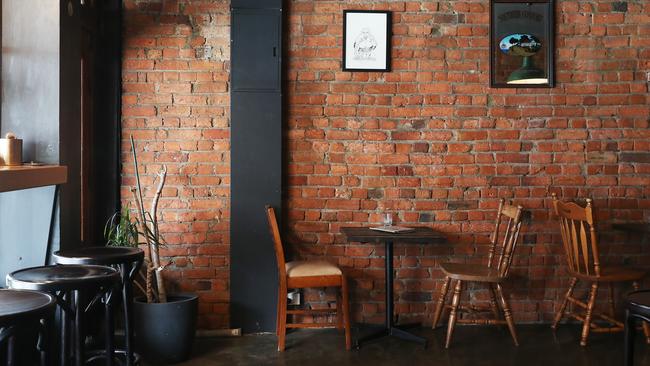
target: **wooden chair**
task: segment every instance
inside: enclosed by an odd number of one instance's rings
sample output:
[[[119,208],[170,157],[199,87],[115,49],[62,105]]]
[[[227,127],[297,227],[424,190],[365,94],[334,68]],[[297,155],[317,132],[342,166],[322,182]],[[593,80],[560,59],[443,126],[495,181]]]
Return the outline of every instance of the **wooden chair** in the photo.
[[[552,324],[552,328],[556,329],[564,315],[568,302],[585,310],[584,316],[569,310],[566,315],[574,318],[583,323],[580,345],[586,346],[590,330],[596,332],[615,332],[624,330],[624,324],[614,318],[615,308],[612,284],[618,282],[632,282],[634,289],[638,291],[638,283],[645,275],[645,271],[626,267],[602,266],[600,261],[597,235],[594,225],[594,219],[591,199],[586,199],[586,207],[582,207],[573,202],[562,202],[558,200],[557,195],[552,193],[554,211],[559,220],[563,245],[571,278],[569,288]],[[606,283],[609,291],[609,314],[593,312],[597,293],[601,283]],[[572,296],[575,286],[579,280],[591,283],[591,289],[586,303]],[[612,324],[612,327],[602,327],[592,320],[595,316]],[[650,343],[650,334],[648,324],[644,322],[644,333]]]
[[[522,207],[504,203],[504,199],[501,199],[497,213],[495,228],[490,238],[491,245],[486,266],[481,266],[474,264],[450,263],[442,263],[441,268],[446,277],[439,296],[433,319],[433,328],[435,329],[444,308],[450,309],[450,311],[445,348],[449,348],[454,329],[456,323],[482,324],[491,325],[507,324],[515,345],[519,345],[510,308],[501,286],[502,282],[507,279],[514,252],[517,244],[522,222]],[[459,306],[463,281],[470,281],[488,284],[490,299],[490,307],[472,306]],[[459,319],[458,310],[473,313],[491,311],[494,317],[493,319]],[[452,279],[456,280],[451,305],[444,305],[450,283]],[[503,239],[499,241],[500,227],[506,221]],[[500,317],[501,310],[505,320]],[[501,307],[497,303],[497,297]]]
[[[339,329],[344,329],[345,335],[346,349],[350,351],[351,343],[348,288],[346,278],[340,268],[326,261],[297,261],[285,262],[283,247],[274,209],[267,205],[266,207],[269,226],[274,243],[279,275],[279,281],[277,319],[278,351],[285,351],[286,328],[314,328],[335,327]],[[336,309],[287,309],[287,299],[288,289],[316,288],[335,287],[340,288],[340,292],[337,296]],[[337,317],[336,322],[292,323],[288,322],[288,315],[314,314],[326,315],[336,313]]]

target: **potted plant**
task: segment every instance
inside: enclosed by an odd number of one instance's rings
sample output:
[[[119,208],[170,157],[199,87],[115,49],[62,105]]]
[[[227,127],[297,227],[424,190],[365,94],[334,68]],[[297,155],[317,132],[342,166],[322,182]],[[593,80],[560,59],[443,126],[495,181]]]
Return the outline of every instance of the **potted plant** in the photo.
[[[132,217],[128,206],[108,220],[105,230],[105,236],[109,245],[134,246],[139,244],[145,246],[145,258],[139,278],[133,282],[143,292],[143,296],[134,298],[134,318],[136,346],[145,359],[156,364],[181,362],[189,357],[195,334],[198,308],[198,295],[183,293],[167,294],[163,273],[167,265],[162,264],[159,251],[164,242],[158,226],[158,203],[166,181],[167,171],[164,164],[156,179],[157,187],[151,201],[150,210],[146,210],[140,180],[137,157],[134,140],[131,135],[131,146],[133,154],[136,182],[136,186],[131,189],[138,216]]]

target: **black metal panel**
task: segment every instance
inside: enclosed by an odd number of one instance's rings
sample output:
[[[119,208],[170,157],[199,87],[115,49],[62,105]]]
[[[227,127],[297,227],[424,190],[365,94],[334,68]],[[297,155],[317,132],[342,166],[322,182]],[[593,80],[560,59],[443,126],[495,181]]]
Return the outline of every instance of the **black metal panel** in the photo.
[[[243,8],[264,9],[269,9],[273,8],[277,9],[281,9],[282,7],[283,0],[231,0],[231,7],[239,9]]]
[[[281,87],[280,68],[280,57],[281,10],[276,9],[232,9],[232,43],[231,54],[233,67],[231,71],[232,91],[260,91],[264,90],[280,92]]]
[[[80,131],[81,123],[81,71],[80,67],[81,51],[80,31],[81,23],[81,5],[77,2],[60,1],[60,72],[59,119],[60,163],[68,167],[68,182],[61,186],[60,198],[61,212],[60,218],[61,222],[60,247],[64,249],[79,247],[81,243],[81,200],[80,193],[81,189],[80,174],[81,167],[80,148],[81,135]]]
[[[280,212],[282,200],[282,137],[281,50],[282,14],[281,1],[259,1],[233,0],[231,32],[231,156],[231,265],[230,287],[231,291],[231,326],[241,328],[245,332],[274,331],[276,321],[277,282],[277,269],[272,240],[269,234],[264,207],[268,203]]]
[[[275,328],[275,308],[277,292],[277,270],[273,245],[268,229],[264,206],[270,204],[279,209],[281,204],[281,95],[276,93],[232,93],[232,155],[231,192],[232,196],[231,213],[231,318],[233,327],[241,327],[244,332],[270,331]]]

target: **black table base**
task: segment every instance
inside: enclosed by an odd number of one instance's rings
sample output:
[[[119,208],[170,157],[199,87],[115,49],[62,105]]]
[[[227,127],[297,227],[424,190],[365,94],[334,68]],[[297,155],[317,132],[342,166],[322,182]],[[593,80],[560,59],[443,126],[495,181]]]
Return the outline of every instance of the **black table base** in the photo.
[[[358,339],[356,343],[356,349],[365,343],[386,337],[395,337],[404,340],[422,344],[425,348],[427,345],[427,339],[413,334],[403,329],[412,327],[412,325],[399,326],[394,324],[394,312],[393,299],[394,301],[393,288],[394,279],[393,270],[393,241],[386,240],[385,243],[385,271],[386,284],[385,293],[386,317],[384,327],[378,331],[372,333]]]

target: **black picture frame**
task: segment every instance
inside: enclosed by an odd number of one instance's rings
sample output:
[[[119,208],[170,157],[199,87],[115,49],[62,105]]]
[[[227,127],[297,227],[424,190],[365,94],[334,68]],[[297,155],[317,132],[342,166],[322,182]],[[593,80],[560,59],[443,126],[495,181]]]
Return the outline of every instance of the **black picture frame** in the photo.
[[[555,0],[529,0],[525,1],[509,0],[490,0],[490,88],[551,88],[555,86],[554,64],[555,54],[555,25],[554,20]]]
[[[342,71],[386,72],[391,70],[391,65],[392,11],[362,10],[343,10],[343,35],[342,58]],[[363,47],[355,46],[364,43],[369,43],[371,46]]]

